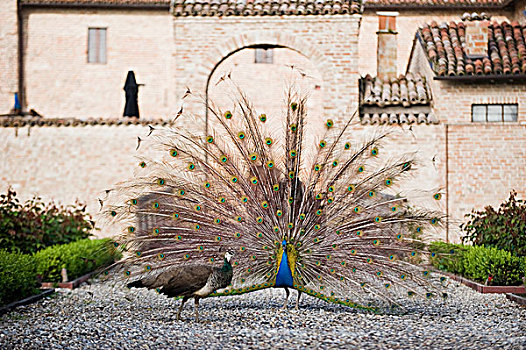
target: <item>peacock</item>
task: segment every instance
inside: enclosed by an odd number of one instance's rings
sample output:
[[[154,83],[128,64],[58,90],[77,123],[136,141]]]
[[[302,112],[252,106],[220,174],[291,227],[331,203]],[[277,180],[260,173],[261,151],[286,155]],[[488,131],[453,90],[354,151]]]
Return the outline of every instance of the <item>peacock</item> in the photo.
[[[416,205],[402,192],[418,165],[415,153],[387,155],[383,145],[390,135],[391,130],[375,130],[368,138],[355,131],[356,113],[335,120],[327,119],[314,137],[304,132],[308,123],[307,97],[291,88],[287,91],[282,115],[269,115],[255,109],[247,96],[237,87],[231,108],[218,107],[211,102],[206,103],[206,131],[199,116],[185,114],[169,127],[151,127],[147,137],[143,137],[134,177],[118,184],[108,194],[104,210],[109,220],[123,230],[113,244],[125,254],[115,270],[133,286],[152,288],[169,296],[184,296],[178,316],[185,301],[206,284],[210,271],[224,263],[220,252],[233,251],[231,276],[222,276],[223,284],[217,284],[197,297],[235,295],[272,287],[285,289],[287,305],[290,288],[298,291],[297,307],[302,293],[330,302],[357,308],[375,308],[385,305],[399,305],[408,297],[429,298],[443,296],[441,286],[420,263],[430,254],[422,240],[426,232],[439,227],[445,219],[439,205],[430,209]],[[204,271],[199,284],[194,286],[191,272],[173,289],[162,281],[178,279],[181,269],[194,270],[197,265]],[[434,203],[440,203],[442,192],[422,191]],[[196,98],[188,89],[183,98]],[[188,285],[184,291],[178,290],[184,284]]]

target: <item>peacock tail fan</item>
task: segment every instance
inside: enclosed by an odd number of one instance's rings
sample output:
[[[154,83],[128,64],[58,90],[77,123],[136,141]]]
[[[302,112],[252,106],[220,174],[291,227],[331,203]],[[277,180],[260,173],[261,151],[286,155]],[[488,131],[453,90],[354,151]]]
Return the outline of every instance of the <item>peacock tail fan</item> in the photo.
[[[418,263],[427,261],[428,252],[424,241],[427,233],[440,226],[444,219],[440,206],[429,210],[414,204],[404,192],[418,165],[415,154],[399,154],[399,150],[383,147],[390,131],[361,136],[355,129],[354,114],[342,122],[327,120],[321,125],[315,144],[308,143],[305,130],[308,120],[306,98],[289,89],[283,116],[267,115],[256,110],[241,90],[229,111],[208,103],[207,132],[191,129],[185,115],[174,128],[156,128],[142,149],[155,150],[153,157],[141,157],[135,177],[119,184],[109,195],[109,205],[104,206],[108,219],[121,226],[122,232],[115,240],[115,245],[126,256],[117,264],[124,278],[134,278],[145,273],[156,273],[172,265],[203,264],[222,266],[222,251],[233,251],[234,278],[230,287],[213,295],[232,295],[275,286],[280,264],[286,263],[293,278],[290,287],[331,302],[352,306],[365,305],[376,302],[399,303],[401,295],[430,297],[441,294],[440,287]],[[443,196],[439,191],[420,192],[438,204]]]

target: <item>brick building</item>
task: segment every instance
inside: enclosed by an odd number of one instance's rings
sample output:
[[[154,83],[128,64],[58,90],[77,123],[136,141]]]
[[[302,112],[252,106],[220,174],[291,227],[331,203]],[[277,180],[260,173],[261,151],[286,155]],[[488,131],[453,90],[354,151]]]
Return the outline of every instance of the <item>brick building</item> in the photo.
[[[19,92],[25,110],[34,109],[45,118],[0,118],[1,188],[13,185],[25,198],[33,193],[71,203],[77,198],[88,202],[89,211],[98,212],[97,195],[117,181],[131,175],[137,135],[147,133],[147,123],[166,124],[181,106],[180,97],[188,87],[219,104],[229,104],[221,77],[229,76],[251,96],[261,101],[256,107],[275,113],[282,103],[284,86],[293,78],[302,90],[310,93],[313,131],[317,121],[328,117],[341,119],[346,109],[360,107],[360,122],[355,131],[368,133],[382,126],[401,131],[386,148],[395,151],[400,148],[419,151],[424,161],[416,182],[427,188],[441,189],[445,195],[445,208],[451,217],[450,230],[440,238],[456,239],[455,227],[464,213],[487,204],[498,204],[513,188],[526,197],[526,182],[519,173],[526,168],[526,108],[521,101],[526,100],[524,48],[526,0],[448,1],[394,1],[370,0],[362,4],[356,0],[330,1],[255,1],[123,0],[8,0],[0,6],[0,44],[1,60],[0,113],[8,113],[13,106],[14,92]],[[124,93],[122,89],[128,70],[134,70],[139,84],[140,121],[123,119]],[[490,21],[460,20],[466,12],[484,12],[492,17]],[[472,55],[468,46],[477,40],[483,43],[477,55]],[[189,104],[184,110],[204,114],[200,104]],[[459,27],[480,29],[483,39]],[[292,64],[303,78],[291,73]],[[496,123],[496,114],[499,107],[501,119]]]

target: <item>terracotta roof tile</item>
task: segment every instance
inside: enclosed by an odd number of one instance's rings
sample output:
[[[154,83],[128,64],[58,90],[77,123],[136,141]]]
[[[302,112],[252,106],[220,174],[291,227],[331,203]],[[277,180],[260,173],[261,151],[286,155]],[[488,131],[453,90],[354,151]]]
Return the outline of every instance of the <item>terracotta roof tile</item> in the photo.
[[[67,118],[62,119],[58,118],[26,117],[16,116],[10,117],[0,117],[0,127],[22,127],[27,126],[36,127],[40,126],[41,127],[51,126],[58,127],[62,126],[69,127],[92,126],[97,125],[117,126],[124,125],[163,125],[161,126],[171,125],[170,120],[148,120],[133,118],[106,119],[102,118],[85,119]]]
[[[487,55],[481,58],[473,59],[467,56],[465,49],[466,45],[465,29],[467,24],[463,22],[457,23],[453,22],[440,24],[433,22],[419,29],[417,35],[425,51],[435,73],[439,76],[490,75],[509,75],[526,74],[526,26],[514,21],[510,23],[506,22],[499,23],[493,22],[488,25],[488,42]]]
[[[471,8],[475,9],[486,8],[501,8],[510,4],[513,0],[365,0],[364,5],[365,9],[391,8],[393,9],[397,8],[401,9],[406,8],[430,8],[428,7],[437,8]]]
[[[361,12],[361,0],[175,0],[173,7],[173,12],[175,16],[245,16],[268,15],[320,15],[343,14],[353,14]]]
[[[391,112],[393,113],[366,113],[362,114],[360,119],[361,123],[365,125],[370,124],[415,124],[413,123],[422,124],[438,124],[438,120],[435,115],[431,112],[421,112],[417,113],[413,112],[399,113]]]
[[[402,75],[397,78],[384,81],[377,77],[374,78],[369,75],[361,79],[361,105],[382,107],[389,106],[399,106],[408,107],[414,105],[426,105],[430,103],[431,98],[431,94],[426,83],[425,78],[419,75],[414,75],[409,72],[406,76]]]
[[[21,0],[21,4],[24,6],[95,6],[124,7],[131,6],[147,6],[156,7],[169,8],[170,4],[170,0]]]

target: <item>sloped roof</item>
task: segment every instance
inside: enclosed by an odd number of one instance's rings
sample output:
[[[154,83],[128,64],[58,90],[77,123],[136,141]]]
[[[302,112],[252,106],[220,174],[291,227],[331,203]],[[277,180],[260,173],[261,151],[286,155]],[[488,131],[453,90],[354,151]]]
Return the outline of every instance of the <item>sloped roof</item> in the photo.
[[[395,78],[383,80],[377,77],[372,77],[368,75],[360,80],[360,120],[362,124],[411,124],[415,123],[420,124],[434,124],[439,122],[432,112],[430,106],[432,96],[424,77],[414,74],[409,73]]]
[[[401,106],[408,107],[412,105],[428,105],[431,99],[431,94],[425,81],[425,78],[419,75],[414,75],[409,73],[406,75],[401,75],[397,78],[389,79],[384,81],[377,77],[374,78],[368,75],[360,80],[361,92],[360,105],[384,107],[385,106]]]
[[[488,27],[488,56],[478,59],[472,59],[467,56],[465,49],[466,44],[465,29],[466,24],[462,22],[454,22],[439,24],[433,22],[420,28],[417,33],[417,37],[422,45],[434,72],[439,76],[445,76],[456,77],[473,75],[478,76],[512,76],[526,73],[526,27],[515,21],[510,23],[506,22],[499,23],[495,22],[490,23]]]
[[[413,8],[418,9],[428,8],[453,9],[476,9],[497,8],[501,8],[506,6],[513,2],[513,0],[365,0],[364,5],[365,9],[400,9],[400,10]]]
[[[175,16],[244,16],[267,15],[321,15],[362,13],[361,0],[175,0],[173,6],[173,12]],[[151,7],[170,8],[171,0],[20,0],[23,6],[100,7]]]
[[[175,16],[246,16],[269,15],[320,15],[343,14],[353,14],[361,12],[361,0],[175,0],[173,11]]]

